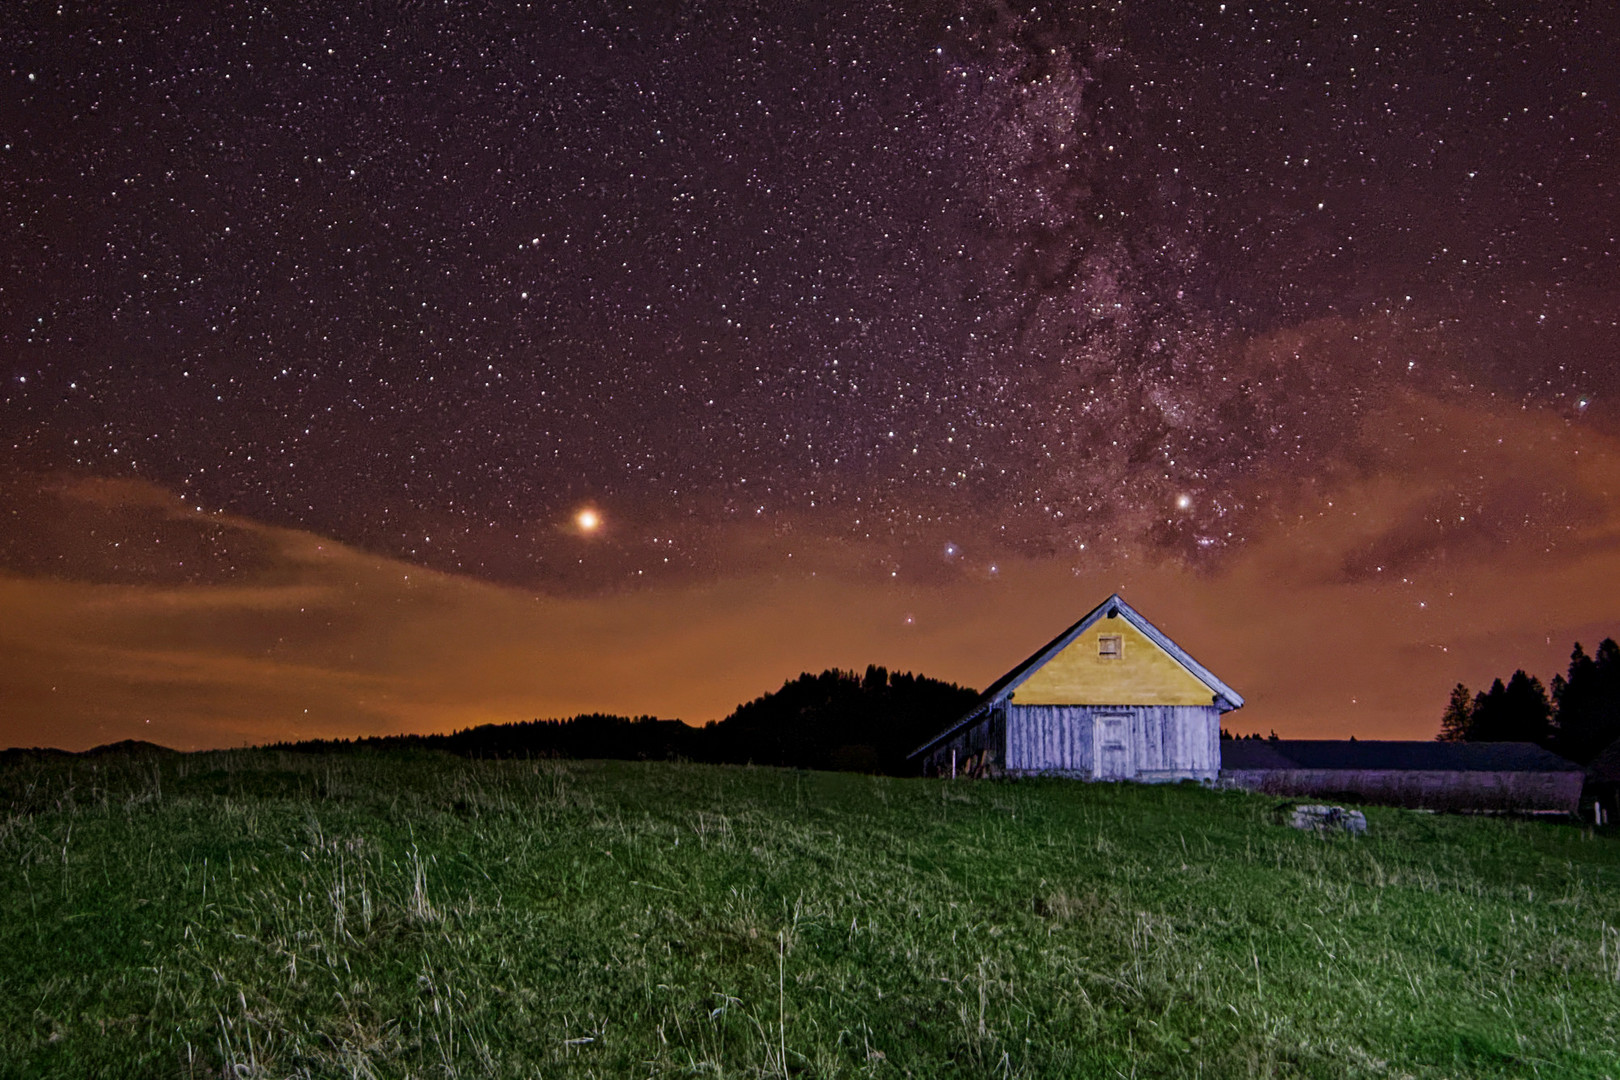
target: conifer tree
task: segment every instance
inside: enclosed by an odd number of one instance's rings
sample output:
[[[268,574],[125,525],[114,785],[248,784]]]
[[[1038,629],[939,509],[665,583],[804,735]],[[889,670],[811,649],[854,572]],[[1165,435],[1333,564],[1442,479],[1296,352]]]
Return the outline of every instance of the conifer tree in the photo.
[[[1554,680],[1554,698],[1556,705],[1557,746],[1560,753],[1579,763],[1588,763],[1610,743],[1620,737],[1620,647],[1611,639],[1606,639],[1598,646],[1596,658],[1588,657],[1578,642],[1572,653],[1567,677]]]
[[[1465,741],[1469,739],[1472,726],[1473,712],[1473,698],[1471,692],[1466,685],[1459,683],[1452,690],[1448,705],[1442,718],[1441,727],[1437,740],[1450,742]]]
[[[1551,742],[1551,706],[1544,687],[1539,680],[1518,669],[1505,686],[1500,678],[1494,680],[1489,691],[1475,696],[1466,741],[1526,741],[1545,746]]]
[[[1620,737],[1620,644],[1607,637],[1590,657],[1578,642],[1573,645],[1567,675],[1554,675],[1550,697],[1540,681],[1520,669],[1506,683],[1496,678],[1488,690],[1470,696],[1467,687],[1459,683],[1453,688],[1436,738],[1441,741],[1530,741],[1553,750],[1580,764],[1588,764]]]

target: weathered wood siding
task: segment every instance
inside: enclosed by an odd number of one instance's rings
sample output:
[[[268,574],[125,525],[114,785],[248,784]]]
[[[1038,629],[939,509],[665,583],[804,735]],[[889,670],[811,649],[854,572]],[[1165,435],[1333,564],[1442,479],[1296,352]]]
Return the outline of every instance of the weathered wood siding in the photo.
[[[1011,771],[1076,773],[1090,776],[1093,771],[1093,744],[1092,707],[1056,705],[1010,706],[1007,724],[1007,746],[1006,767]]]
[[[1093,779],[1097,774],[1096,747],[1098,723],[1111,716],[1127,719],[1131,749],[1128,776],[1146,780],[1213,779],[1219,770],[1219,714],[1214,706],[1093,706],[1013,704],[1008,711],[1005,729],[1005,767],[1008,772],[1070,775]]]
[[[1370,803],[1444,810],[1540,810],[1573,812],[1581,797],[1584,773],[1543,771],[1509,772],[1484,771],[1315,769],[1247,769],[1222,771],[1221,780],[1269,794],[1331,798]]]
[[[980,777],[998,775],[1004,769],[1005,745],[1005,706],[997,706],[977,721],[940,744],[929,753],[923,764],[923,775],[938,776],[951,776],[953,759],[957,776]]]

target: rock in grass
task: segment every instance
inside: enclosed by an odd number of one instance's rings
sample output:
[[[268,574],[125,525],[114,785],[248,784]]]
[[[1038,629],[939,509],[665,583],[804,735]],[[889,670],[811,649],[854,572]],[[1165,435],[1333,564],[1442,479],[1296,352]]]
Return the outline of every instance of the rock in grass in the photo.
[[[1332,831],[1341,830],[1354,834],[1366,833],[1367,826],[1364,814],[1358,810],[1349,810],[1336,806],[1314,805],[1299,805],[1294,808],[1291,824],[1297,829],[1314,829],[1318,831]]]

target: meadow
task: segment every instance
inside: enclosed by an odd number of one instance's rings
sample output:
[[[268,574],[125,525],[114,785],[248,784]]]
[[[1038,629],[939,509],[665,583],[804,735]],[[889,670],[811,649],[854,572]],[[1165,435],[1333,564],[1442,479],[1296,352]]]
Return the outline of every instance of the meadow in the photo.
[[[1369,807],[1366,837],[1317,836],[1280,825],[1276,800],[1235,791],[1065,783],[914,780],[762,768],[658,763],[468,760],[426,752],[301,754],[254,751],[9,761],[0,771],[0,1077],[138,1077],[1527,1077],[1620,1077],[1620,838],[1573,824],[1445,816]]]

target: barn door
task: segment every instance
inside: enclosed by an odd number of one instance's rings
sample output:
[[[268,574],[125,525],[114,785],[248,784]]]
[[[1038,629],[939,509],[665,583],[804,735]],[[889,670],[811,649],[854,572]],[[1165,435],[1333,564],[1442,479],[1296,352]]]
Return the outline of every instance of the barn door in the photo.
[[[1134,778],[1135,772],[1132,757],[1131,716],[1100,714],[1094,718],[1094,777],[1100,780],[1119,780]]]

